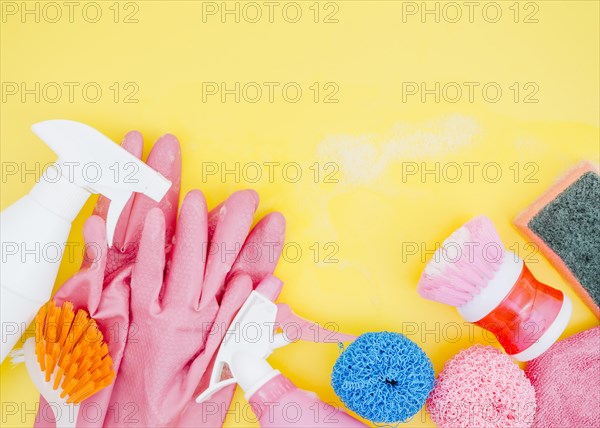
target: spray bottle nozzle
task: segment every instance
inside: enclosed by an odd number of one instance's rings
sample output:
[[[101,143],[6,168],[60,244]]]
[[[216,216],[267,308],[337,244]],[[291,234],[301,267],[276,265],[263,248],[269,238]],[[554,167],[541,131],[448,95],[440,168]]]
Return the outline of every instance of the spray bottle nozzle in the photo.
[[[41,139],[59,156],[56,162],[60,175],[71,183],[91,193],[101,194],[111,200],[106,220],[108,245],[112,246],[116,225],[122,211],[133,192],[142,193],[159,202],[171,186],[171,182],[97,130],[85,124],[68,120],[49,120],[32,125],[32,130]]]
[[[337,343],[351,341],[357,337],[330,330],[298,316],[285,304],[276,304],[256,290],[251,292],[227,330],[216,357],[208,388],[196,398],[196,402],[200,403],[205,401],[222,388],[232,384],[239,384],[249,399],[261,386],[280,373],[269,365],[266,359],[276,349],[298,340],[328,343]],[[232,377],[222,379],[227,366]],[[276,333],[279,328],[282,332]]]
[[[257,291],[253,291],[247,299],[232,322],[226,333],[216,357],[208,388],[195,399],[199,403],[207,401],[214,393],[227,386],[238,382],[247,395],[251,393],[253,388],[259,382],[280,373],[269,366],[266,359],[274,349],[285,345],[289,342],[282,333],[275,335],[275,329],[277,314],[277,305]],[[227,379],[220,378],[226,366],[228,367],[232,377]]]

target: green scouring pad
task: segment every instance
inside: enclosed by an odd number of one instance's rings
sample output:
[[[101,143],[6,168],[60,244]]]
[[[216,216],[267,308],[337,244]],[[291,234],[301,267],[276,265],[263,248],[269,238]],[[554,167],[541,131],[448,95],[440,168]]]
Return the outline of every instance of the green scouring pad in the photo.
[[[600,177],[597,166],[585,161],[572,170],[515,219],[515,225],[525,236],[540,247],[540,251],[548,258],[555,267],[571,284],[574,290],[579,296],[592,310],[600,320]]]

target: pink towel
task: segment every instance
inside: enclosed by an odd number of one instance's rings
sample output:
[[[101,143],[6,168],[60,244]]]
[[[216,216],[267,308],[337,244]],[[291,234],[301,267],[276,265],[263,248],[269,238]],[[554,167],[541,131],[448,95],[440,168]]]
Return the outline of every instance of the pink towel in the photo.
[[[526,372],[536,391],[537,407],[533,428],[596,427],[600,427],[600,325],[556,343],[546,352],[528,364]]]

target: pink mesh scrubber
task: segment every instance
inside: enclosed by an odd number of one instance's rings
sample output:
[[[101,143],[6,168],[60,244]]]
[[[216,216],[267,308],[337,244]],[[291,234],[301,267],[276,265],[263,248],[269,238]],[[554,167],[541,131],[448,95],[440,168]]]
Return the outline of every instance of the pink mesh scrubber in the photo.
[[[530,427],[533,421],[536,407],[536,401],[534,389],[522,370],[513,362],[509,356],[492,347],[476,345],[459,353],[448,361],[436,380],[436,384],[427,401],[427,409],[436,425],[441,428],[483,428]]]
[[[538,407],[533,426],[537,428],[590,427],[600,427],[600,327],[595,327],[554,344],[546,353],[530,362],[526,370],[526,374],[532,382],[536,392]]]

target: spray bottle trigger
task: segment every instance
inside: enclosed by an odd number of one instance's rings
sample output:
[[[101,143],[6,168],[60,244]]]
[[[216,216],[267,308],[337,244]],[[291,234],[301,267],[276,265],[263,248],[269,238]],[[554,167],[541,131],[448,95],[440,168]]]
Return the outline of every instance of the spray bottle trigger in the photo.
[[[256,291],[252,291],[249,296],[236,315],[225,334],[215,360],[208,388],[196,398],[196,402],[201,402],[209,398],[216,392],[226,386],[237,383],[245,390],[256,383],[257,378],[262,378],[265,372],[275,372],[266,364],[266,359],[271,352],[274,339],[273,327],[276,319],[277,307],[273,302]],[[233,377],[223,380],[221,379],[226,365]]]
[[[196,398],[196,403],[201,403],[209,399],[216,393],[222,389],[230,385],[238,383],[237,382],[234,377],[229,379],[223,380],[211,385]]]
[[[66,120],[49,120],[34,124],[31,130],[59,156],[56,162],[60,173],[67,182],[90,193],[99,193],[107,197],[111,202],[107,218],[107,239],[109,246],[112,246],[117,220],[133,192],[142,193],[158,203],[170,189],[172,183],[152,168],[95,129],[82,123]],[[71,208],[75,214],[81,209],[86,199],[79,197]],[[94,176],[90,176],[86,171],[88,166],[93,166]],[[55,208],[60,209],[59,215],[65,211],[69,214],[69,209],[61,206]],[[78,193],[76,189],[70,188],[69,191]],[[46,195],[47,200],[53,195]],[[128,174],[123,175],[121,169]]]
[[[106,192],[107,198],[109,198],[110,202],[106,218],[106,231],[107,243],[109,247],[112,247],[117,223],[120,216],[132,194],[132,192],[128,191],[118,190],[113,188]]]
[[[272,343],[269,350],[273,351],[277,349],[285,346],[291,343],[293,343],[293,341],[288,338],[285,334],[286,333],[282,332],[274,335]]]

